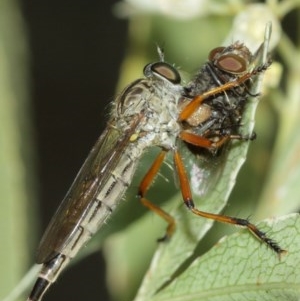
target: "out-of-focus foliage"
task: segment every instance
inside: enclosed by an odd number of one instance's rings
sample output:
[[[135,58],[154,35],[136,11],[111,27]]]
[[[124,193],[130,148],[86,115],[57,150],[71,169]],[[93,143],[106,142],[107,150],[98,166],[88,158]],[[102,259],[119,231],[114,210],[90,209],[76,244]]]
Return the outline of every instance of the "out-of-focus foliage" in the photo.
[[[33,251],[32,246],[34,238],[34,230],[29,237],[29,218],[34,226],[35,211],[34,182],[33,178],[34,168],[32,153],[33,146],[31,138],[30,112],[28,101],[28,75],[27,40],[26,31],[20,11],[16,1],[5,0],[1,2],[0,17],[0,227],[1,231],[0,238],[0,264],[1,268],[0,277],[0,300],[10,292],[28,269],[29,263],[29,251]],[[27,210],[30,205],[31,210]]]

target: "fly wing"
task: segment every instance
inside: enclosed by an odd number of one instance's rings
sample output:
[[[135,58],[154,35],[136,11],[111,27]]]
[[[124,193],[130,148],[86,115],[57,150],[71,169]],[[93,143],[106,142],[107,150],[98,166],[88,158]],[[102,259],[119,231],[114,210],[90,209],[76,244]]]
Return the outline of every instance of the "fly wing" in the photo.
[[[110,171],[116,167],[124,150],[128,144],[131,136],[135,132],[139,117],[137,116],[131,120],[131,126],[126,130],[122,132],[120,130],[110,126],[106,128],[92,149],[57,211],[51,220],[43,236],[39,246],[36,258],[36,263],[42,263],[47,262],[60,253],[72,238],[76,229],[79,225],[81,220],[85,217],[88,208],[91,203],[97,196],[99,192],[110,176]]]
[[[207,198],[209,193],[212,192],[214,187],[219,180],[222,174],[226,160],[227,155],[229,146],[228,143],[223,146],[214,153],[210,152],[209,150],[185,144],[184,142],[181,142],[180,149],[183,158],[187,173],[188,173],[194,201],[200,205],[199,200],[202,201]]]

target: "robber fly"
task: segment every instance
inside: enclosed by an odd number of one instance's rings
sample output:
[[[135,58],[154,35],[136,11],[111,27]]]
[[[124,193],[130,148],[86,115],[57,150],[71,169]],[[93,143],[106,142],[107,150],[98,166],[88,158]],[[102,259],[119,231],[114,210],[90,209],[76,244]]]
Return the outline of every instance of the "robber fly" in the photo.
[[[245,57],[239,50],[248,48],[234,44],[228,48],[217,50],[211,53],[209,62],[204,70],[214,85],[205,84],[203,90],[199,90],[202,70],[187,87],[183,87],[179,72],[172,66],[164,61],[163,54],[159,49],[160,61],[146,65],[144,69],[144,77],[133,82],[115,99],[106,128],[94,146],[45,232],[38,249],[36,261],[42,265],[41,271],[27,301],[40,301],[44,294],[68,263],[104,223],[119,204],[131,181],[140,158],[146,149],[153,146],[161,147],[161,151],[139,185],[138,193],[142,204],[163,218],[168,224],[165,236],[159,240],[170,238],[175,230],[175,222],[172,216],[148,200],[146,194],[168,152],[172,153],[176,172],[185,205],[196,215],[226,223],[235,224],[246,227],[279,255],[283,251],[280,247],[252,224],[246,220],[200,211],[194,205],[187,172],[178,146],[182,141],[188,145],[213,152],[232,139],[244,138],[237,133],[242,107],[241,95],[247,95],[247,91],[239,88],[256,75],[264,71],[268,66],[248,67],[248,61],[252,61],[252,55]],[[240,72],[233,72],[223,60],[228,52],[232,60],[245,65]]]

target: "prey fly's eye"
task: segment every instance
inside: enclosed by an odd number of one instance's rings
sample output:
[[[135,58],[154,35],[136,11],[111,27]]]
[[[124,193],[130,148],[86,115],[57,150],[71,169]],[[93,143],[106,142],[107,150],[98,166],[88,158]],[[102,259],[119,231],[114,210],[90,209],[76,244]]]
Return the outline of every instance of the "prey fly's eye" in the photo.
[[[246,72],[248,66],[247,62],[243,57],[233,53],[223,53],[223,51],[227,48],[223,47],[219,47],[212,50],[209,55],[209,59],[215,66],[224,71],[229,73],[236,74],[240,74]]]
[[[245,73],[243,72],[247,71],[247,62],[241,57],[237,55],[233,54],[229,54],[229,55],[220,56],[215,63],[218,68],[226,72],[232,73],[234,74]]]
[[[168,64],[164,62],[155,62],[157,63],[152,63],[145,66],[144,70],[144,74],[146,77],[155,76],[163,77],[174,84],[178,84],[181,82],[181,78],[179,73],[175,68]]]

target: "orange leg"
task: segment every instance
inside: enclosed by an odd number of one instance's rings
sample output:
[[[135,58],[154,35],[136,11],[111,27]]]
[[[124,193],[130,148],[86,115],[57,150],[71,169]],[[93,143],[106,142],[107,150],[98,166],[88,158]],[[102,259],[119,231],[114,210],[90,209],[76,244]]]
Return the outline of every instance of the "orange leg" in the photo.
[[[255,69],[251,72],[247,73],[233,81],[228,82],[223,85],[214,88],[201,94],[194,97],[191,101],[181,112],[179,116],[179,121],[183,121],[189,118],[195,111],[204,100],[211,96],[213,96],[236,87],[243,83],[252,77],[260,72],[264,71],[267,67],[266,66],[262,66],[256,69]]]
[[[232,136],[227,136],[221,137],[218,141],[214,142],[209,139],[202,136],[197,135],[187,131],[182,131],[180,134],[180,138],[184,141],[195,146],[196,146],[209,149],[217,149],[221,147],[224,143],[230,139],[235,139],[235,137],[233,138],[230,137]]]
[[[164,160],[165,156],[167,152],[166,151],[162,151],[155,160],[151,167],[146,174],[143,179],[139,187],[139,191],[138,195],[140,196],[140,200],[143,205],[164,219],[168,224],[165,236],[157,240],[160,241],[164,241],[169,238],[171,237],[174,232],[176,227],[174,218],[162,209],[151,202],[144,197],[153,181],[154,178],[157,174]]]
[[[186,142],[193,145],[205,148],[209,148],[212,147],[213,142],[207,138],[192,133],[187,131],[182,131],[179,136],[181,137],[179,138]]]
[[[214,214],[201,211],[196,208],[192,199],[192,196],[188,178],[185,169],[184,165],[178,151],[175,151],[174,156],[175,165],[177,170],[178,175],[183,198],[185,204],[188,208],[190,210],[195,214],[202,217],[229,224],[233,224],[238,226],[247,228],[253,235],[263,242],[280,256],[282,254],[286,252],[285,250],[281,249],[279,245],[274,241],[266,236],[266,234],[257,228],[254,224],[250,223],[247,219],[242,219],[228,216],[219,214]]]

